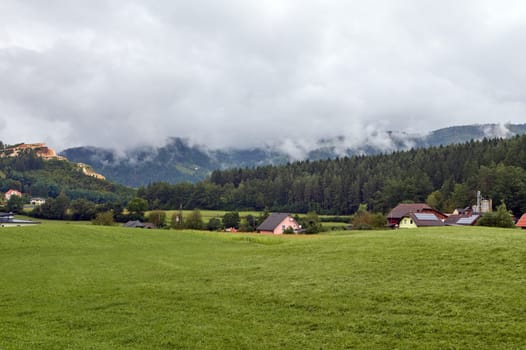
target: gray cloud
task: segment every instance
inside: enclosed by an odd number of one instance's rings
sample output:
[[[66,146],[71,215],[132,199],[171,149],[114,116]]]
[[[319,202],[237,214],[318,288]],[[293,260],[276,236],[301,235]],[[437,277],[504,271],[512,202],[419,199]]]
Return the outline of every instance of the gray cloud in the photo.
[[[405,130],[409,132],[423,132],[451,125],[492,122],[524,122],[526,73],[522,67],[526,41],[526,5],[519,1],[453,1],[379,0],[355,2],[310,0],[306,1],[205,0],[187,1],[8,1],[0,5],[0,138],[7,143],[44,141],[59,149],[79,145],[118,147],[162,144],[168,137],[179,136],[213,147],[276,144],[298,155],[307,151],[318,139],[344,135],[349,145],[358,144],[366,138],[374,139],[376,130]]]

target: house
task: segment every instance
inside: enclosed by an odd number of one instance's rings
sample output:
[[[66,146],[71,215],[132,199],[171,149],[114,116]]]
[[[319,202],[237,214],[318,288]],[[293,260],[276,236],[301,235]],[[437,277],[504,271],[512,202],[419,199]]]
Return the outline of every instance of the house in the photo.
[[[257,233],[276,234],[283,234],[285,230],[291,228],[294,232],[298,232],[301,230],[301,226],[297,222],[290,214],[284,213],[273,213],[257,227]]]
[[[403,217],[409,217],[409,213],[429,213],[433,214],[441,220],[445,220],[447,217],[446,215],[432,208],[428,205],[424,203],[410,203],[412,204],[401,203],[394,208],[388,213],[387,218],[387,226],[394,227],[398,227]]]
[[[5,193],[5,200],[8,201],[9,201],[12,196],[17,196],[22,197],[22,193],[20,191],[11,189]]]
[[[139,220],[134,220],[136,221],[129,221],[124,224],[123,223],[123,227],[130,228],[143,228],[150,229],[155,228],[155,225],[154,225],[150,223],[143,223]]]
[[[471,215],[471,214],[473,211],[471,207],[468,207],[464,208],[457,208],[453,211],[452,215]]]
[[[448,216],[444,223],[448,226],[471,226],[476,225],[477,221],[480,219],[481,215],[477,214],[473,214],[470,212],[465,213],[467,214],[452,214]]]
[[[44,198],[36,197],[32,198],[31,197],[30,204],[34,206],[39,206],[45,203],[47,201]]]
[[[40,224],[40,222],[25,220],[15,219],[13,213],[8,213],[0,212],[0,227],[11,227],[24,226],[28,226],[38,224]]]
[[[415,213],[411,212],[408,214],[403,216],[399,224],[399,228],[415,228],[420,227],[441,226],[445,226],[444,221],[435,214],[426,212],[421,212]]]
[[[520,227],[523,229],[526,229],[526,214],[523,214],[519,220],[517,222],[515,226]]]

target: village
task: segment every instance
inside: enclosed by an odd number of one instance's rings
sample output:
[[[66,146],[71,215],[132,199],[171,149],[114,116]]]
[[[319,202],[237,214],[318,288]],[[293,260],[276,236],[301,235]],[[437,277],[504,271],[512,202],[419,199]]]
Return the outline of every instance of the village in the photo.
[[[457,226],[475,226],[484,214],[493,212],[493,204],[491,199],[484,199],[478,190],[476,204],[471,207],[457,208],[451,213],[444,213],[433,208],[425,203],[400,203],[387,214],[385,228],[396,229],[408,229],[422,227]],[[288,213],[270,213],[256,228],[255,232],[263,234],[274,234],[278,235],[290,233],[301,234],[307,232],[298,221],[298,216]],[[23,209],[21,213],[27,212],[46,203],[46,199],[39,197],[28,197],[18,190],[11,189],[3,194],[1,202],[5,208],[9,208],[8,203],[23,203]],[[15,219],[13,211],[0,212],[0,227],[20,226],[40,224],[36,221]],[[164,226],[141,220],[130,220],[122,224],[125,228],[144,228],[148,229],[159,228]],[[526,213],[517,220],[514,219],[515,226],[526,229]],[[239,222],[233,227],[224,227],[224,232],[239,232]],[[354,229],[351,224],[345,229]]]

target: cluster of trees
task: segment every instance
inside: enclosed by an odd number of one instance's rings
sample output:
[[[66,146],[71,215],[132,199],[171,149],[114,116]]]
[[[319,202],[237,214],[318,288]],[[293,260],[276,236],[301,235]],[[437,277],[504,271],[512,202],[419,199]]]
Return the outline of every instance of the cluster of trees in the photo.
[[[246,232],[250,232],[255,231],[258,226],[268,217],[269,213],[268,211],[263,211],[257,216],[249,214],[243,217],[236,211],[231,211],[226,213],[220,217],[212,217],[206,223],[203,218],[199,209],[195,209],[185,216],[181,210],[172,214],[169,225],[170,228],[179,229],[196,229],[200,230],[205,229],[212,231],[217,231],[227,229],[237,229]],[[165,219],[165,215],[163,211],[152,211],[148,218],[151,223],[156,223],[156,217],[161,217],[160,223],[166,222]],[[156,225],[160,227],[162,225]]]
[[[305,213],[311,211],[326,214],[348,215],[358,212],[360,204],[366,203],[372,212],[385,213],[402,201],[427,202],[438,210],[448,212],[457,207],[464,207],[474,204],[477,190],[481,190],[485,197],[491,198],[497,203],[504,201],[515,215],[526,212],[526,135],[505,140],[499,139],[486,139],[463,144],[428,148],[370,156],[359,156],[330,160],[296,162],[282,166],[267,166],[252,168],[214,171],[208,180],[196,184],[184,183],[173,185],[161,182],[142,187],[137,192],[138,196],[147,200],[150,209],[167,209],[181,206],[186,209],[194,208],[228,210],[264,210]]]
[[[267,210],[263,211],[258,215],[249,214],[243,217],[236,211],[227,212],[220,217],[212,217],[206,223],[203,218],[199,209],[194,209],[185,216],[181,210],[172,214],[168,225],[165,211],[159,210],[155,210],[150,212],[146,220],[158,227],[163,227],[177,229],[193,229],[200,230],[221,231],[227,229],[235,229],[244,232],[254,232],[257,228],[270,214]],[[314,212],[310,212],[301,217],[296,215],[295,219],[305,230],[306,233],[317,233],[322,231],[323,227],[319,216]]]
[[[115,221],[124,222],[131,220],[144,219],[144,211],[139,212],[133,211],[124,213],[125,206],[120,203],[96,203],[83,198],[71,200],[63,191],[55,198],[48,198],[44,204],[36,206],[27,214],[33,217],[45,219],[68,220],[93,220],[100,213],[111,212]],[[15,213],[21,212],[21,210],[9,210]]]

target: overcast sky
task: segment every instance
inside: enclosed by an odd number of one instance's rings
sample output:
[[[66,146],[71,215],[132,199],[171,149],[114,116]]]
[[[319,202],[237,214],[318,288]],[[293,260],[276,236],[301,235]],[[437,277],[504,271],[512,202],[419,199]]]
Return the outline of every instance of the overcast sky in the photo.
[[[333,0],[107,0],[0,0],[0,140],[8,143],[44,141],[58,150],[73,146],[86,145],[125,147],[144,144],[161,144],[170,136],[186,137],[197,143],[212,146],[248,146],[292,139],[307,143],[315,139],[344,135],[355,143],[377,129],[423,132],[447,126],[488,122],[526,123],[526,2],[499,0],[448,1],[400,0],[337,1]]]

